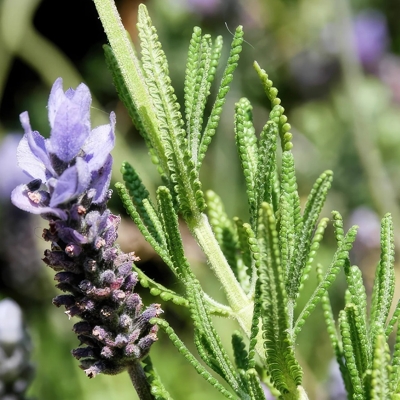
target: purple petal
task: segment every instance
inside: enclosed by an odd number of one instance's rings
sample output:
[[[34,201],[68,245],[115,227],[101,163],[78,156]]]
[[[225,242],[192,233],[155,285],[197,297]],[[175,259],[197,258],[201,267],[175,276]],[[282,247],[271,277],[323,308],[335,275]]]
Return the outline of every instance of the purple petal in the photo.
[[[96,189],[96,193],[93,199],[93,203],[96,204],[101,203],[104,199],[107,193],[111,179],[112,165],[113,160],[111,155],[109,154],[105,163],[100,169],[92,173],[92,178],[91,187]]]
[[[46,171],[47,179],[50,175],[54,175],[54,171],[52,167],[46,147],[46,141],[40,133],[36,131],[32,131],[30,124],[28,112],[20,113],[20,122],[23,127],[25,132],[25,136],[28,142],[30,150],[34,156],[44,164],[48,171]],[[43,178],[42,181],[46,181]]]
[[[60,106],[65,99],[65,96],[63,88],[63,82],[62,78],[58,78],[53,84],[49,98],[48,105],[48,114],[49,122],[52,129],[53,127],[56,114]]]
[[[50,205],[53,206],[69,201],[77,197],[85,191],[88,187],[90,183],[91,176],[87,165],[81,158],[77,158],[76,163],[73,167],[68,168],[60,177],[56,182]]]
[[[103,166],[109,154],[113,148],[115,143],[115,132],[114,134],[116,119],[113,111],[110,115],[110,124],[103,125],[93,129],[89,137],[84,144],[82,148],[87,155],[85,158],[89,164],[90,171],[94,171],[98,169]]]
[[[27,194],[28,190],[26,185],[20,185],[15,188],[11,194],[11,200],[14,205],[19,208],[25,211],[35,214],[52,214],[56,216],[61,219],[67,219],[67,214],[63,211],[61,209],[43,206],[30,200]]]
[[[40,179],[44,182],[46,182],[46,168],[43,162],[35,156],[30,147],[27,134],[25,134],[21,140],[18,146],[17,151],[17,162],[19,167],[29,176],[34,179]]]
[[[80,244],[78,245],[86,244],[88,241],[86,237],[86,236],[71,228],[67,227],[63,227],[58,229],[58,234],[60,238],[61,239],[65,242],[67,243],[71,243]]]
[[[50,206],[53,207],[71,200],[75,198],[84,192],[87,188],[89,184],[90,180],[90,176],[87,165],[82,159],[78,158],[76,165],[73,166],[64,171],[63,173],[57,181],[50,202]]]
[[[106,210],[102,215],[97,211],[93,211],[88,213],[85,218],[86,223],[90,227],[87,236],[89,242],[92,242],[103,232],[107,225],[107,221],[110,211]]]
[[[78,173],[78,179],[77,194],[81,194],[82,193],[87,189],[88,189],[92,178],[90,173],[88,164],[80,157],[79,156],[76,160],[76,165]]]
[[[86,140],[90,133],[90,108],[91,98],[89,90],[84,84],[78,86],[77,90],[73,92],[72,96],[64,96],[64,101],[60,104],[58,109],[55,114],[53,128],[51,132],[50,142],[51,152],[55,153],[62,161],[67,162],[71,161],[78,153],[81,147]]]

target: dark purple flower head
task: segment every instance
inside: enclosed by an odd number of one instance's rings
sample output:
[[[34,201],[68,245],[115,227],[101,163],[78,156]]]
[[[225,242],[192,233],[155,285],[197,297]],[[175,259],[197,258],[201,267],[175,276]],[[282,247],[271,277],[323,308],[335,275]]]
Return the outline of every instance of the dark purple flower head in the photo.
[[[30,184],[18,186],[12,193],[12,202],[18,207],[26,211],[44,216],[56,217],[63,220],[67,219],[66,207],[70,202],[90,192],[92,204],[98,204],[104,201],[106,197],[111,176],[112,159],[110,152],[114,146],[114,137],[115,117],[114,113],[110,113],[110,124],[104,125],[91,130],[90,121],[90,115],[91,95],[86,85],[80,84],[76,90],[69,89],[64,93],[62,85],[62,79],[58,78],[53,85],[48,102],[48,115],[51,129],[50,138],[46,139],[37,132],[32,130],[27,112],[21,113],[20,118],[25,134],[18,147],[17,154],[18,164],[22,169],[32,180]]]
[[[20,114],[25,133],[18,147],[17,156],[19,165],[32,180],[27,184],[18,186],[12,193],[12,202],[23,210],[38,214],[49,220],[49,227],[43,231],[42,237],[52,245],[45,251],[43,261],[56,272],[55,279],[60,290],[67,293],[56,297],[53,302],[57,307],[64,306],[69,318],[77,316],[83,320],[74,325],[74,330],[84,347],[73,350],[72,354],[79,360],[87,375],[93,378],[97,373],[113,374],[118,373],[147,354],[151,346],[157,339],[157,326],[150,324],[150,320],[163,312],[158,304],[153,304],[144,309],[140,296],[133,292],[138,281],[137,274],[131,271],[133,262],[138,260],[134,253],[124,254],[115,244],[120,217],[113,215],[106,207],[111,194],[109,187],[112,163],[110,152],[114,145],[115,116],[111,112],[109,124],[90,130],[90,111],[91,97],[88,89],[83,83],[75,90],[70,89],[64,92],[62,88],[62,79],[57,79],[50,93],[48,109],[51,132],[50,138],[46,140],[37,131],[32,131],[27,113]]]

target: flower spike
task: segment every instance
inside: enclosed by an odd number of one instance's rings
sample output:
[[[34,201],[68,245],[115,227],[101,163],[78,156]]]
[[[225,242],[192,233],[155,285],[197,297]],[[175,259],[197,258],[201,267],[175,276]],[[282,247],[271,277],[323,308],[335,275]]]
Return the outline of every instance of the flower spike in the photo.
[[[49,221],[49,228],[44,230],[43,239],[51,243],[51,248],[45,251],[43,261],[57,272],[55,278],[58,288],[67,294],[58,295],[52,302],[58,307],[64,306],[69,318],[76,316],[82,318],[73,328],[83,346],[72,351],[73,356],[79,360],[88,377],[93,377],[100,373],[114,374],[131,367],[147,355],[151,346],[157,339],[158,326],[150,324],[150,320],[162,313],[159,304],[153,304],[144,309],[141,298],[134,290],[138,278],[137,273],[132,271],[133,262],[139,260],[134,253],[124,254],[115,244],[120,217],[112,214],[106,207],[112,192],[109,188],[112,164],[110,152],[114,146],[115,115],[111,112],[109,124],[91,130],[90,117],[91,96],[87,86],[83,84],[64,92],[61,77],[54,82],[48,105],[48,113],[51,130],[50,138],[46,139],[31,128],[27,111],[21,114],[21,121],[25,134],[18,147],[18,164],[32,180],[27,184],[18,186],[12,193],[12,202],[21,209],[40,215]]]

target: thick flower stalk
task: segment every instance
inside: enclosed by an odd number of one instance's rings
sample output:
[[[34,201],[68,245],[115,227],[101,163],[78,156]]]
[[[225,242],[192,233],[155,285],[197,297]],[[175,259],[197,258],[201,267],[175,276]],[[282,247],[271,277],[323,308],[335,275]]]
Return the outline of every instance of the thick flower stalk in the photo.
[[[73,350],[72,353],[80,362],[88,377],[95,377],[98,373],[115,374],[134,365],[147,354],[151,346],[157,339],[157,326],[150,324],[149,320],[162,312],[158,304],[152,304],[144,310],[140,296],[133,292],[138,277],[132,270],[132,263],[138,259],[133,253],[123,254],[115,243],[120,217],[113,215],[106,207],[111,194],[109,187],[112,163],[110,152],[114,146],[115,115],[111,112],[109,124],[91,130],[90,119],[91,96],[87,86],[81,83],[76,90],[69,89],[64,93],[61,77],[53,85],[48,104],[48,112],[51,129],[50,139],[45,139],[36,131],[32,131],[27,111],[21,114],[20,119],[25,132],[17,151],[18,164],[32,180],[27,184],[19,185],[12,193],[12,203],[23,210],[40,215],[49,221],[49,229],[44,229],[43,238],[51,244],[51,248],[45,251],[44,262],[56,271],[57,287],[65,293],[56,297],[52,302],[57,306],[64,306],[69,317],[78,316],[82,320],[75,324],[73,329],[84,346]]]

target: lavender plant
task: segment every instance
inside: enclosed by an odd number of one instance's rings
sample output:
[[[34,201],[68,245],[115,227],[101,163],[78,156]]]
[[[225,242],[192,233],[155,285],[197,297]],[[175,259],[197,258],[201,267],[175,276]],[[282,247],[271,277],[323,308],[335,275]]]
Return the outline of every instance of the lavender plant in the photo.
[[[392,221],[389,214],[382,220],[381,259],[377,269],[371,311],[367,313],[366,296],[359,269],[350,263],[349,254],[358,228],[354,226],[344,233],[342,218],[338,212],[332,212],[337,248],[329,267],[316,266],[318,284],[305,306],[301,310],[298,299],[306,282],[329,220],[320,216],[333,176],[331,171],[324,171],[315,183],[302,211],[297,187],[290,128],[275,87],[265,71],[255,62],[254,66],[271,106],[269,119],[258,137],[252,122],[252,107],[247,99],[240,99],[235,106],[235,135],[240,162],[245,178],[250,219],[228,218],[220,197],[212,191],[203,192],[199,174],[206,152],[215,133],[242,46],[243,32],[240,26],[235,31],[230,53],[210,115],[206,118],[205,111],[221,53],[222,37],[214,39],[195,28],[190,42],[185,79],[185,115],[181,114],[168,73],[168,63],[145,6],[139,6],[138,26],[141,48],[140,58],[124,30],[113,0],[94,0],[110,44],[103,48],[116,88],[136,127],[143,136],[163,182],[158,188],[156,199],[152,199],[133,166],[127,163],[122,166],[123,183],[117,183],[116,188],[129,214],[147,240],[182,284],[183,293],[177,293],[147,277],[134,263],[138,258],[133,254],[123,254],[115,244],[119,219],[107,209],[112,158],[109,153],[114,143],[115,116],[110,114],[110,124],[90,130],[90,93],[85,85],[63,92],[61,78],[55,82],[49,100],[50,140],[31,130],[27,113],[20,114],[25,133],[18,150],[19,165],[33,180],[17,187],[12,194],[14,204],[27,211],[42,215],[51,224],[42,237],[51,243],[51,249],[46,251],[44,261],[55,270],[59,289],[70,293],[55,297],[54,304],[65,306],[68,317],[79,316],[82,320],[73,326],[84,347],[72,351],[89,377],[102,373],[113,374],[128,369],[140,399],[172,399],[146,354],[156,338],[157,329],[161,328],[196,371],[228,399],[265,399],[265,385],[279,399],[308,399],[302,384],[303,372],[295,352],[296,338],[310,313],[321,302],[332,343],[350,399],[400,399],[400,336],[398,332],[394,354],[390,357],[387,340],[398,320],[400,307],[388,318],[394,292],[394,246]],[[203,366],[161,316],[160,304],[153,304],[144,309],[140,298],[133,290],[138,281],[154,295],[189,309],[194,329],[194,340],[199,356],[209,369]],[[228,304],[218,303],[207,294],[193,272],[184,252],[177,217],[182,217],[207,258],[208,263],[224,291]],[[340,313],[338,333],[327,293],[340,270],[344,270],[348,284],[345,309]],[[241,330],[232,333],[233,361],[228,355],[212,320],[212,314],[236,320]],[[225,386],[211,374],[210,368],[225,381]]]
[[[157,316],[162,312],[158,304],[152,304],[144,310],[140,296],[132,291],[137,283],[137,274],[132,271],[132,263],[138,259],[133,253],[123,254],[115,244],[120,217],[113,215],[106,207],[111,195],[109,188],[112,163],[110,152],[114,145],[115,114],[111,113],[110,124],[91,129],[90,122],[90,112],[91,96],[88,88],[82,83],[76,90],[68,89],[64,94],[61,77],[52,86],[48,106],[48,111],[51,130],[50,138],[46,139],[31,128],[28,113],[22,113],[20,118],[25,134],[18,147],[17,156],[19,165],[32,180],[15,188],[11,196],[13,204],[26,211],[40,215],[49,221],[49,228],[43,231],[43,239],[51,243],[51,248],[45,251],[44,262],[56,271],[55,279],[60,290],[69,293],[57,296],[52,302],[57,306],[64,306],[69,318],[76,316],[82,318],[73,328],[81,343],[85,345],[72,351],[73,356],[81,361],[81,367],[89,378],[100,373],[115,374],[127,368],[138,392],[146,392],[147,388],[140,376],[143,372],[138,361],[147,354],[151,346],[157,339],[157,327],[149,323],[150,319]]]

